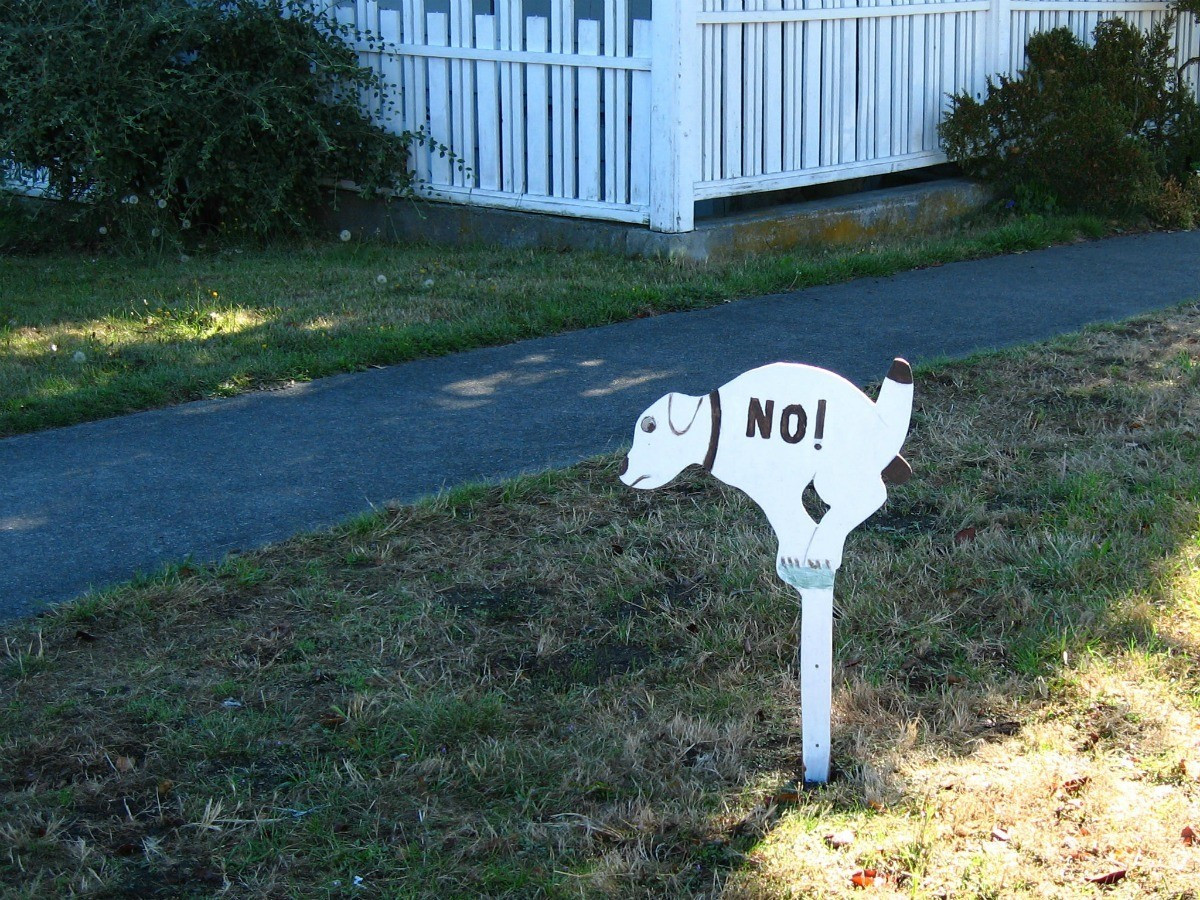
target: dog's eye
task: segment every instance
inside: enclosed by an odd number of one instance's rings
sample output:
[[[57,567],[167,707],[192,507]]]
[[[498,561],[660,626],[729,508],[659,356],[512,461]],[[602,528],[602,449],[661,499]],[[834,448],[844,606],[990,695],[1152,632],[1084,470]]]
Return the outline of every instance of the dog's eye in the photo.
[[[646,416],[641,420],[640,427],[643,432],[650,433],[656,429],[656,423],[654,418],[650,416]]]

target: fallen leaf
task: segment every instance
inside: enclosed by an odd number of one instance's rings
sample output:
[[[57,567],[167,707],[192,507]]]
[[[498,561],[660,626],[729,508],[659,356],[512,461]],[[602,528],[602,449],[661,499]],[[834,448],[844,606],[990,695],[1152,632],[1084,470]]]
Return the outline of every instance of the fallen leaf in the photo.
[[[169,779],[161,779],[157,785],[157,792],[160,797],[164,797],[172,791],[174,787],[174,782]]]
[[[999,826],[992,828],[991,837],[993,841],[1007,842],[1010,836],[1008,830]]]
[[[954,542],[959,545],[967,543],[974,540],[977,535],[977,529],[973,526],[968,526],[958,531],[954,536]]]
[[[1060,790],[1073,794],[1079,792],[1082,788],[1088,784],[1090,780],[1090,776],[1078,776],[1063,782],[1060,786]]]
[[[838,849],[850,845],[854,839],[854,833],[849,830],[843,830],[826,835],[824,838],[825,843],[832,848]]]
[[[877,870],[869,868],[856,871],[851,877],[852,883],[857,887],[868,887],[874,884],[875,879],[877,876]]]
[[[124,773],[130,772],[135,768],[136,764],[133,758],[126,756],[117,756],[114,762],[114,766],[119,772]]]
[[[1186,846],[1194,846],[1197,841],[1197,831],[1190,825],[1186,825],[1181,832],[1181,838]]]
[[[1111,871],[1105,874],[1093,877],[1087,879],[1088,882],[1100,885],[1112,885],[1117,883],[1125,877],[1127,871],[1123,868],[1119,868]]]

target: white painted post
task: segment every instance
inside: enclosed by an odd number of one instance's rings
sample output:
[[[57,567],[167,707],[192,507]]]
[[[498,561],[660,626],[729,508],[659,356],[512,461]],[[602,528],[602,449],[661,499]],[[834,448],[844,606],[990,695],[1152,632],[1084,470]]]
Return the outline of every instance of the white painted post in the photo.
[[[381,123],[385,129],[394,134],[401,132],[405,126],[401,104],[401,99],[405,94],[401,57],[393,53],[388,53],[382,57],[382,76],[386,84],[385,102],[381,116]],[[380,10],[380,29],[381,39],[390,50],[401,42],[400,11],[393,9]]]
[[[653,231],[672,233],[690,232],[694,229],[695,184],[699,177],[701,130],[701,37],[697,19],[699,0],[653,0],[653,60],[652,64],[650,226]]]
[[[822,155],[821,112],[824,105],[824,80],[822,76],[822,36],[824,25],[821,21],[802,22],[803,34],[803,66],[800,83],[800,91],[802,98],[802,168],[818,168],[823,162]],[[803,0],[804,8],[819,8],[820,0]]]
[[[599,67],[579,66],[577,76],[578,96],[578,189],[580,198],[589,201],[601,201],[602,172],[601,161],[601,100],[601,73]],[[600,24],[599,20],[583,19],[578,22],[578,55],[583,56],[600,56]]]
[[[837,146],[838,162],[842,164],[856,162],[856,108],[859,101],[858,64],[859,49],[857,23],[854,19],[844,19],[839,24],[837,42],[840,65],[838,102],[840,110],[841,127]]]
[[[549,66],[532,64],[528,66],[527,78],[528,134],[526,151],[528,155],[527,180],[527,192],[541,196],[550,196]],[[548,19],[544,17],[528,17],[526,21],[526,47],[531,52],[544,53],[548,51]]]
[[[451,143],[451,108],[453,100],[450,89],[450,63],[447,58],[431,57],[428,64],[428,86],[430,102],[429,107],[430,114],[429,127],[434,140],[446,144]],[[428,13],[426,17],[428,47],[447,47],[449,43],[448,36],[448,18],[446,13]],[[430,154],[430,183],[436,185],[447,185],[452,183],[452,167],[450,158],[435,151]]]
[[[743,48],[745,25],[738,23],[718,26],[723,46],[723,101],[718,101],[719,107],[723,105],[722,138],[722,165],[720,174],[726,178],[739,178],[748,173],[743,158],[743,136],[746,120],[743,107],[743,99],[745,88]],[[739,8],[744,6],[744,0],[732,0],[727,6],[734,4]]]
[[[744,38],[743,102],[744,115],[741,139],[743,148],[742,152],[743,174],[750,176],[762,175],[762,140],[763,108],[761,100],[764,76],[762,53],[763,26],[758,23],[748,23],[742,27]],[[747,10],[757,12],[762,5],[760,0],[746,0],[744,5]]]
[[[804,779],[809,782],[824,783],[828,781],[830,764],[833,626],[833,588],[801,588],[800,678],[802,722],[801,737],[804,766]]]
[[[631,120],[630,203],[641,206],[649,203],[651,125],[650,120],[651,76],[649,71],[640,70],[632,73],[631,84]],[[652,27],[650,21],[636,18],[633,22],[633,57],[647,58],[652,51]]]
[[[704,83],[702,94],[703,101],[702,120],[703,143],[701,165],[701,179],[706,181],[719,179],[721,175],[719,167],[721,156],[719,145],[721,137],[720,118],[722,91],[722,68],[721,64],[722,30],[719,26],[705,26],[702,32],[703,71]]]
[[[476,80],[478,110],[479,186],[488,190],[498,190],[501,186],[500,160],[501,156],[500,106],[498,62],[482,60],[478,62]],[[494,49],[496,45],[495,17],[490,15],[476,15],[475,20],[476,48],[486,50]]]
[[[991,7],[988,14],[988,37],[991,49],[987,75],[1010,74],[1012,69],[1011,30],[1012,8],[1012,0],[991,0]],[[979,84],[982,91],[983,79],[979,78]]]
[[[459,159],[460,165],[454,165],[453,180],[455,185],[469,188],[475,186],[475,116],[474,61],[459,59],[453,64],[451,93],[453,100],[452,147]],[[473,48],[473,12],[471,0],[452,0],[450,7],[450,45],[455,48]]]

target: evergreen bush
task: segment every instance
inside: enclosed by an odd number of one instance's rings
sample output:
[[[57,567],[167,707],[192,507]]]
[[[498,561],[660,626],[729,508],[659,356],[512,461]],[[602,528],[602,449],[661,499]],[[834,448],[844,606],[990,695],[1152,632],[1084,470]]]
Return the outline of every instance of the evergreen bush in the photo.
[[[1031,36],[1027,45],[1028,67],[1015,77],[988,78],[985,97],[980,101],[966,93],[955,95],[939,131],[944,151],[969,174],[990,182],[1002,195],[1027,208],[1063,208],[1104,213],[1155,213],[1165,186],[1173,181],[1174,200],[1188,191],[1200,153],[1200,107],[1173,65],[1172,17],[1145,33],[1116,18],[1098,23],[1090,48],[1064,27]]]
[[[48,171],[51,191],[94,234],[122,234],[138,243],[192,227],[260,235],[303,227],[333,181],[351,180],[368,193],[384,188],[402,193],[412,189],[406,155],[423,134],[390,134],[372,122],[361,100],[381,98],[381,79],[360,64],[346,40],[346,28],[292,0],[0,0],[0,158],[12,166]]]

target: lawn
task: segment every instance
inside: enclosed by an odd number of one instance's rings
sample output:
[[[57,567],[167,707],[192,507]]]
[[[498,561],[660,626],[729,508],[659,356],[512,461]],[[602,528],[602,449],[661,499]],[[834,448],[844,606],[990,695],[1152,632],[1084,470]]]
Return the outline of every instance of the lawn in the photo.
[[[617,483],[615,456],[494,487],[468,487],[201,569],[187,565],[0,629],[0,882],[16,897],[189,895],[419,897],[668,896],[1195,897],[1200,797],[1200,307],[1192,306],[1043,345],[920,370],[908,455],[917,475],[851,538],[839,580],[834,683],[834,779],[826,787],[802,788],[795,658],[798,601],[773,573],[774,543],[762,516],[741,496],[694,470],[663,491],[637,493]],[[370,248],[327,252],[395,259],[391,251]]]
[[[208,397],[225,396],[328,375],[675,310],[697,308],[731,299],[1098,236],[1106,226],[1088,218],[981,220],[929,238],[862,247],[760,255],[729,263],[699,265],[659,259],[639,260],[589,253],[398,246],[356,242],[313,242],[263,250],[210,249],[183,256],[173,253],[134,259],[103,254],[0,255],[0,437]]]

